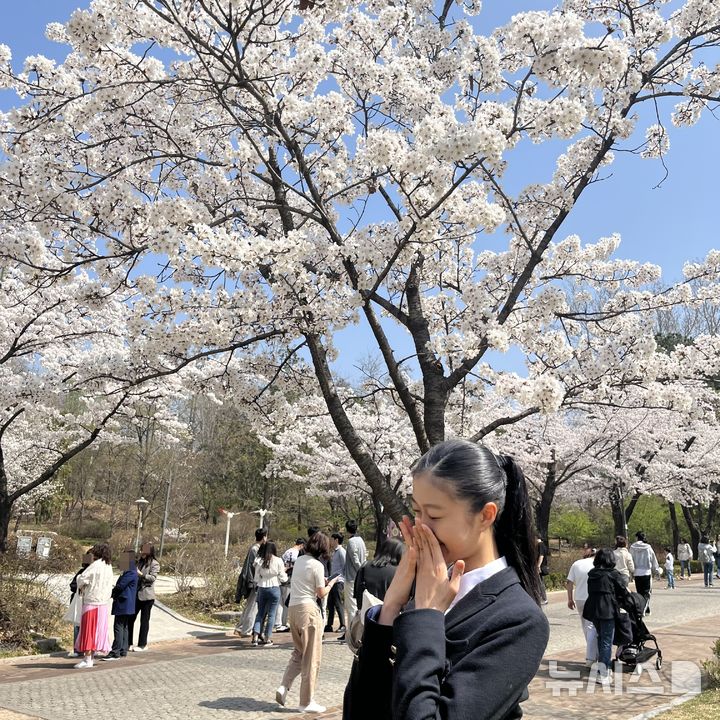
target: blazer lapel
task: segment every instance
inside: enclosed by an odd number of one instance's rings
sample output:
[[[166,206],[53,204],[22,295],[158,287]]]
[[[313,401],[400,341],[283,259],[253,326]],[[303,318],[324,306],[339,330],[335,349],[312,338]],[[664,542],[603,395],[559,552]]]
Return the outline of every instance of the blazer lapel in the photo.
[[[470,590],[447,614],[445,618],[445,626],[448,631],[474,614],[480,612],[494,602],[499,594],[509,586],[520,581],[513,567],[508,567],[495,574],[480,583]]]

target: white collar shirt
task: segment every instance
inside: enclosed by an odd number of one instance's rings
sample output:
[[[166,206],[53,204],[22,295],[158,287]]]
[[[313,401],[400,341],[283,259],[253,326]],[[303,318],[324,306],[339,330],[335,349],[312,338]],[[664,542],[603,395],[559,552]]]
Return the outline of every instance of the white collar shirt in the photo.
[[[504,556],[493,561],[482,567],[475,569],[463,574],[460,580],[460,586],[457,594],[446,612],[446,614],[466,595],[474,588],[482,582],[508,567],[508,564]]]

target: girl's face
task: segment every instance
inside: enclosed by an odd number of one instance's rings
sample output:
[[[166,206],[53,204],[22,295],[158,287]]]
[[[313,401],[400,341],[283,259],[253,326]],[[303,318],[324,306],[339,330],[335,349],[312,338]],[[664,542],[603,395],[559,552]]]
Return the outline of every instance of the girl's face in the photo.
[[[473,513],[468,502],[455,497],[441,481],[433,482],[426,473],[414,476],[413,485],[412,507],[416,517],[416,522],[421,522],[430,528],[438,540],[445,561],[448,565],[462,558],[468,564],[468,568],[481,566],[472,559],[482,556],[488,539],[487,533],[492,533],[491,525],[495,515],[493,503],[488,503],[483,512]],[[486,509],[490,509],[490,519]]]

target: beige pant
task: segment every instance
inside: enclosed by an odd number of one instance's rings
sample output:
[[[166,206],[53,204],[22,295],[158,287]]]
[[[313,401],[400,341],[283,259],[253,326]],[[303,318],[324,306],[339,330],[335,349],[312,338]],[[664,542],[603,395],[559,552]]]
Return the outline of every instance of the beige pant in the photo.
[[[354,582],[346,582],[344,588],[344,606],[346,617],[345,625],[348,630],[353,617],[358,611],[357,603],[354,597]]]
[[[294,648],[284,674],[282,684],[288,690],[297,676],[301,674],[300,701],[301,708],[307,706],[313,699],[322,656],[322,646],[323,620],[319,609],[315,603],[290,606],[288,616]]]

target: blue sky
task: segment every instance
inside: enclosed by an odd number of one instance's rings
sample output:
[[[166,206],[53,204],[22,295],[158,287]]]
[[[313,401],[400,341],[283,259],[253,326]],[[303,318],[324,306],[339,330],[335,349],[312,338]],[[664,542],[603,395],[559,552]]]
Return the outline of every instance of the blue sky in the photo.
[[[702,259],[709,249],[720,247],[717,228],[717,207],[720,202],[719,182],[720,166],[720,121],[707,112],[695,127],[678,129],[666,124],[670,134],[670,150],[665,159],[670,176],[657,188],[665,173],[661,163],[620,153],[609,170],[610,178],[586,191],[560,233],[560,238],[576,232],[587,243],[617,231],[623,238],[618,256],[661,264],[667,282],[680,278],[684,261]],[[75,8],[89,6],[87,0],[34,0],[24,3],[5,3],[0,41],[12,49],[16,67],[26,55],[42,53],[61,60],[65,48],[48,42],[43,35],[47,22],[66,20]],[[516,159],[508,179],[514,190],[529,182],[544,182],[552,175],[557,147],[542,145],[528,148]],[[519,11],[551,8],[554,3],[537,0],[486,0],[478,24],[489,31]],[[353,366],[367,354],[363,332],[355,327],[338,335],[337,341],[342,353],[338,367],[345,375],[354,375]],[[510,356],[502,363],[518,370],[518,358]],[[7,108],[13,99],[4,93],[0,98],[0,108]],[[401,336],[394,335],[393,340],[398,346],[406,344]],[[666,108],[668,114],[673,103],[672,99]],[[720,62],[720,57],[714,57],[712,63]]]

